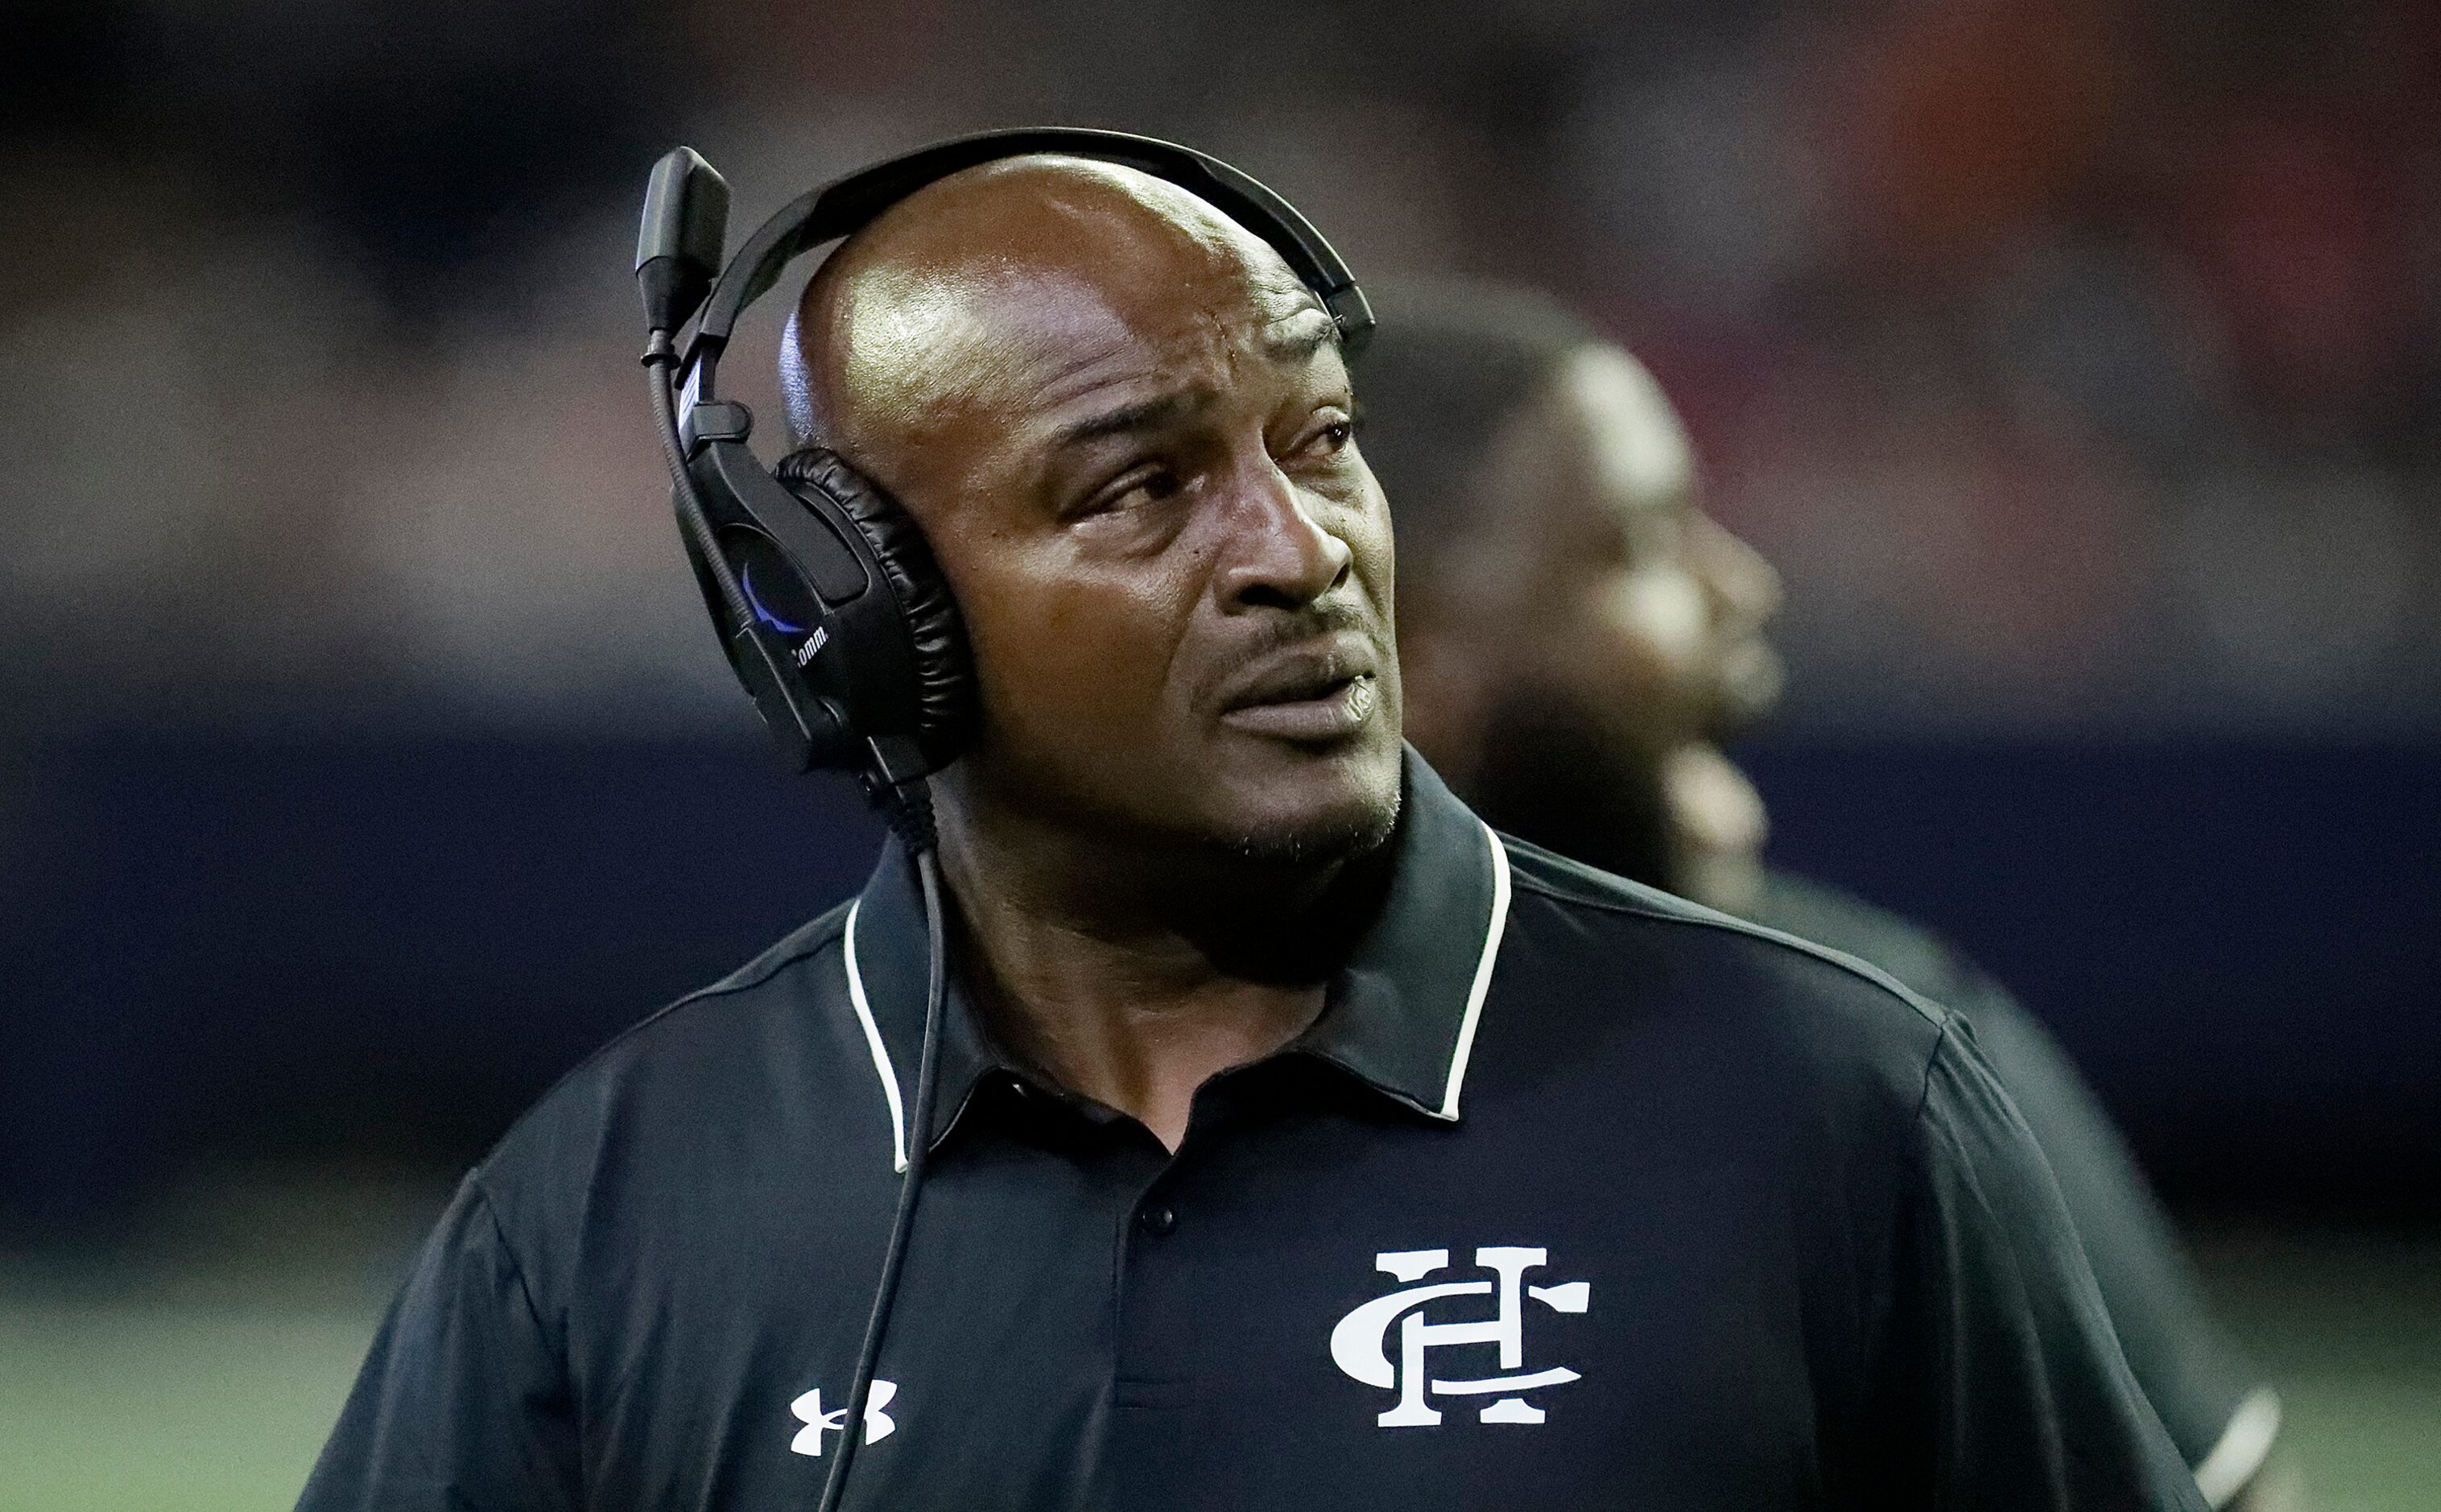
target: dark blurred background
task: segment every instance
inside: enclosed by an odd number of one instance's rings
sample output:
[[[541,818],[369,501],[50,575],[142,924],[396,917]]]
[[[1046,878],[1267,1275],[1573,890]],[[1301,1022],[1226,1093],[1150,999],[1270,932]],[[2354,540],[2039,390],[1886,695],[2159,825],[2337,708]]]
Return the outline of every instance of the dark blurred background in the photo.
[[[861,878],[875,835],[843,790],[778,774],[702,623],[677,549],[638,378],[631,220],[648,164],[675,140],[700,147],[738,191],[732,237],[810,183],[942,134],[1037,121],[1113,126],[1188,140],[1262,176],[1315,218],[1362,274],[1457,270],[1544,284],[1650,361],[1694,426],[1715,511],[1787,573],[1791,705],[1745,755],[1772,805],[1777,856],[1946,929],[2050,1020],[2126,1125],[2168,1197],[2249,1253],[2336,1233],[2416,1244],[2441,1215],[2441,9],[2429,2],[1371,3],[733,4],[445,0],[33,0],[0,17],[0,409],[10,466],[0,495],[0,1234],[50,1286],[190,1240],[257,1279],[295,1253],[390,1253],[431,1185],[464,1161],[585,1049],[829,904]],[[51,1302],[14,1314],[18,1359],[87,1359],[88,1315]],[[57,1385],[0,1349],[0,1421]],[[324,1341],[341,1362],[363,1343],[354,1289]],[[2426,1374],[2399,1410],[2441,1428],[2441,1375]],[[2273,1315],[2306,1305],[2242,1265]],[[336,1397],[299,1405],[316,1438]]]

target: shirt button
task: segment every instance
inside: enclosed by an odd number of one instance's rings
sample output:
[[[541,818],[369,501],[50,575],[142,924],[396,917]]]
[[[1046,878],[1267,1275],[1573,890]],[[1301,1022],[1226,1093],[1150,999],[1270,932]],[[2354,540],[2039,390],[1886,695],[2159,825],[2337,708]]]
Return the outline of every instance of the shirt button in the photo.
[[[1176,1228],[1177,1216],[1172,1208],[1165,1204],[1158,1204],[1141,1210],[1138,1216],[1141,1226],[1148,1232],[1156,1235],[1166,1235]]]

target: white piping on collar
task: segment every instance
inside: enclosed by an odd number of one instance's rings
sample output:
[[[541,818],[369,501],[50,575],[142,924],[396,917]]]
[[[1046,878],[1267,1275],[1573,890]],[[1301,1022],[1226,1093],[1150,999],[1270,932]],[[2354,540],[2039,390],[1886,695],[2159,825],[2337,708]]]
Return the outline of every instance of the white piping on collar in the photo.
[[[1503,940],[1511,899],[1510,869],[1504,845],[1487,824],[1481,827],[1490,852],[1493,888],[1484,941],[1452,1054],[1439,1117],[1455,1121],[1459,1115],[1460,1096],[1481,1013]],[[902,1173],[907,1169],[905,1113],[895,1072],[865,992],[857,948],[857,927],[861,907],[861,899],[852,904],[845,926],[844,964],[850,1001],[862,1030],[888,1105],[892,1125],[894,1170]]]
[[[1458,1116],[1461,1090],[1482,1009],[1504,935],[1511,896],[1510,868],[1502,841],[1488,825],[1481,826],[1491,853],[1493,890],[1484,941],[1452,1056],[1444,1097],[1437,1115],[1454,1122]]]
[[[908,1163],[904,1108],[895,1071],[867,998],[858,958],[856,931],[861,898],[852,905],[846,921],[844,958],[846,979],[851,1005],[862,1028],[876,1071],[881,1082],[891,1119],[895,1172],[905,1173]]]
[[[2280,1398],[2270,1387],[2260,1387],[2244,1398],[2232,1415],[2216,1444],[2193,1472],[2200,1490],[2214,1508],[2225,1507],[2263,1467],[2278,1431],[2282,1417]]]

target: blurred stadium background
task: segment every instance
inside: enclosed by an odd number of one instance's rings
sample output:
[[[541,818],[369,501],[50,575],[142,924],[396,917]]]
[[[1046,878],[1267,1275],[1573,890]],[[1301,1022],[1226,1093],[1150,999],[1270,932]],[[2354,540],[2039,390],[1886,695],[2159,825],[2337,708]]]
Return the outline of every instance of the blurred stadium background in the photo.
[[[2214,1289],[2288,1391],[2293,1443],[2322,1507],[2441,1506],[2441,9],[2424,0],[1959,0],[1391,3],[639,3],[635,0],[29,0],[0,16],[0,402],[11,469],[0,497],[0,1510],[283,1505],[300,1481],[407,1250],[464,1162],[585,1048],[824,906],[861,876],[873,834],[844,794],[775,774],[703,631],[674,543],[633,365],[632,212],[646,166],[683,138],[728,172],[745,225],[813,181],[939,134],[1046,120],[1184,138],[1248,167],[1311,212],[1362,273],[1458,270],[1546,284],[1644,354],[1691,418],[1719,514],[1783,567],[1794,700],[1745,754],[1774,807],[1776,855],[1947,929],[2054,1023],[2193,1227]]]

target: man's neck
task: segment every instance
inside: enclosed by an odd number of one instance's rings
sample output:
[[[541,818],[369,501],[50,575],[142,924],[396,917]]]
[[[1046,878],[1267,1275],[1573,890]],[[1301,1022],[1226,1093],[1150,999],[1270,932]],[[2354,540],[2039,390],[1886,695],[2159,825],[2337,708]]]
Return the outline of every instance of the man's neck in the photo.
[[[1320,1016],[1329,971],[1343,955],[1371,890],[1344,862],[1269,867],[1206,852],[1184,853],[1102,841],[945,803],[941,828],[944,878],[954,903],[963,974],[977,1006],[1006,1044],[1068,1089],[1134,1117],[1173,1151],[1184,1137],[1195,1091],[1212,1076],[1279,1051]]]

